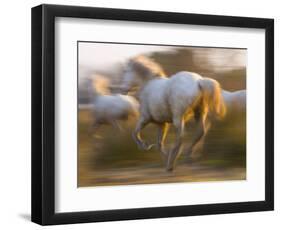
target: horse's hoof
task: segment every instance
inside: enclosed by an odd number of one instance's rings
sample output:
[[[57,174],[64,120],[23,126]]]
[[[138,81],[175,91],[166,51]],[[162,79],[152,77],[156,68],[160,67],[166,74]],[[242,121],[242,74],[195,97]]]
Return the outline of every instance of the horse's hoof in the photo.
[[[154,144],[148,144],[144,143],[142,147],[142,149],[147,151],[154,147],[156,145]]]
[[[166,170],[168,172],[173,172],[174,168],[175,167],[167,167]]]
[[[153,148],[156,144],[150,144],[147,148],[147,150],[149,150]]]

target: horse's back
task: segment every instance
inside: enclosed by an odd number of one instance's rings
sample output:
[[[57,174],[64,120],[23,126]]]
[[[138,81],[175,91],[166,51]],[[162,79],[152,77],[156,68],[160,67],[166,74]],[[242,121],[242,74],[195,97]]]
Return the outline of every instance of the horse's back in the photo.
[[[234,93],[235,94],[234,98],[234,102],[237,108],[242,109],[246,109],[246,90],[240,90]]]
[[[237,98],[239,98],[239,100],[243,100],[242,101],[246,99],[246,90],[241,90],[234,92],[235,93]]]
[[[159,122],[169,121],[170,123],[175,115],[183,115],[192,105],[195,100],[198,96],[199,90],[198,83],[198,79],[202,79],[200,75],[187,72],[183,71],[177,73],[173,75],[169,78],[160,79],[156,79],[149,82],[143,90],[141,96],[141,110],[142,114],[148,117],[152,118],[152,120]]]
[[[182,71],[175,74],[170,77],[170,87],[172,91],[173,89],[173,93],[179,92],[186,94],[184,93],[189,93],[193,94],[196,89],[197,91],[198,87],[198,80],[203,78],[198,74],[194,73],[185,71]]]
[[[190,109],[194,103],[200,92],[200,89],[198,84],[198,80],[202,78],[200,75],[193,73],[185,71],[184,71],[177,73],[170,78],[171,82],[169,85],[169,102],[172,108],[172,111],[174,115],[179,114],[177,115],[184,113]]]
[[[178,72],[172,75],[170,78],[183,78],[188,79],[192,81],[195,81],[202,78],[202,76],[196,73],[187,71],[182,71]]]
[[[246,90],[240,90],[232,92],[231,92],[224,90],[223,89],[222,94],[223,98],[228,110],[244,110],[246,107]]]

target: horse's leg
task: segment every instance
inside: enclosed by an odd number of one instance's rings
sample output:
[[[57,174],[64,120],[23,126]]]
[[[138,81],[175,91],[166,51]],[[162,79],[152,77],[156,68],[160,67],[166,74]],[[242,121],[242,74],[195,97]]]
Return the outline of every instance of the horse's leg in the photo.
[[[176,160],[180,154],[181,147],[184,133],[184,119],[180,117],[180,118],[173,119],[173,124],[176,130],[176,135],[177,135],[175,144],[174,145],[168,156],[166,168],[167,171],[172,171],[174,168]]]
[[[209,129],[210,129],[211,125],[210,121],[207,119],[206,118],[205,123],[204,133],[200,140],[196,143],[192,149],[193,150],[187,150],[190,152],[186,154],[188,155],[189,154],[191,158],[191,159],[195,159],[201,157],[202,155],[203,143],[204,145],[205,139],[207,134]]]
[[[142,149],[147,150],[151,149],[153,146],[154,145],[149,145],[142,139],[141,135],[141,131],[149,122],[149,120],[144,118],[145,117],[141,117],[138,121],[135,129],[132,135],[134,140],[138,146],[138,147]]]
[[[187,149],[187,150],[186,154],[188,158],[189,156],[194,157],[194,155],[195,149],[203,143],[205,137],[208,130],[210,126],[210,123],[206,121],[207,117],[207,110],[198,112],[195,113],[195,118],[197,122],[197,128],[190,145]]]
[[[120,125],[117,120],[113,119],[112,119],[108,121],[110,122],[109,123],[116,129],[122,132],[123,131],[124,131],[122,127]]]
[[[164,164],[166,164],[167,158],[167,154],[164,147],[164,143],[169,129],[169,124],[167,123],[162,123],[164,124],[159,124],[158,133],[158,141],[157,146],[158,144],[158,149],[160,150],[162,159],[163,159]]]

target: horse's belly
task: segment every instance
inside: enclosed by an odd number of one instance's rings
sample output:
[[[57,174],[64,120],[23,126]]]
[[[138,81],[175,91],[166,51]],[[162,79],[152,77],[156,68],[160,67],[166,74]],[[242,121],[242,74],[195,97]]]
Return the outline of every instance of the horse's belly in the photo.
[[[155,123],[167,123],[165,122],[170,123],[172,122],[172,117],[170,116],[165,115],[161,116],[157,115],[156,116],[152,116],[152,119],[151,120]]]
[[[149,119],[156,123],[171,122],[172,118],[170,110],[170,106],[168,105],[167,96],[167,82],[169,82],[165,79],[160,79],[162,80],[153,81],[144,89],[141,95],[141,104],[143,115],[148,116]]]
[[[162,104],[156,104],[158,105],[153,104],[150,106],[149,111],[151,118],[154,122],[162,123],[167,122],[171,122],[172,120],[172,114],[171,114],[169,106],[168,107],[167,103],[163,102]]]

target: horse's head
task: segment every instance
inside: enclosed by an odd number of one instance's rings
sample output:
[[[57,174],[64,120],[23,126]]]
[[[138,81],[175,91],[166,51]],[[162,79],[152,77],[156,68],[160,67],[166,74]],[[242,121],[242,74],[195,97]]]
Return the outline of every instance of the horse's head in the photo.
[[[125,94],[126,93],[133,88],[136,87],[142,86],[144,84],[149,80],[156,77],[161,77],[165,76],[164,72],[161,66],[156,63],[152,60],[145,56],[141,55],[138,56],[133,58],[128,61],[125,69],[123,77],[122,90]]]
[[[126,94],[132,89],[141,85],[142,83],[142,77],[135,71],[133,66],[131,62],[129,61],[124,71],[122,83],[121,87],[122,93]]]

